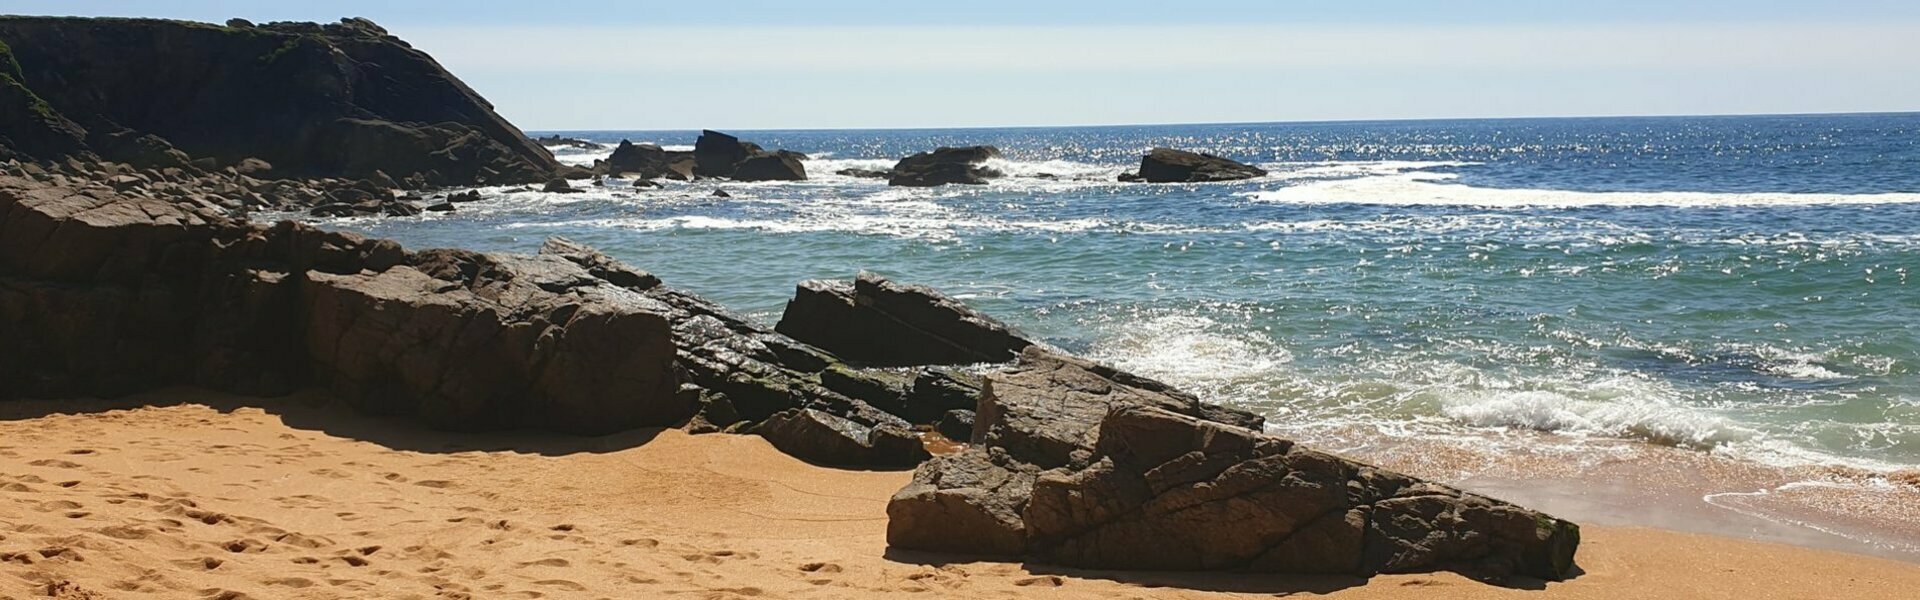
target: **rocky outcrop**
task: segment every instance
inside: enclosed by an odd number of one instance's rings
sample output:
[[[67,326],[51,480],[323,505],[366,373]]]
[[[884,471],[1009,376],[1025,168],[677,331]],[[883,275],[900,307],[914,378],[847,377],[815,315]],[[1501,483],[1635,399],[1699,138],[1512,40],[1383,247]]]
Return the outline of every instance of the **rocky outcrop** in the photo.
[[[1556,580],[1569,576],[1579,531],[1573,524],[1495,500],[1422,481],[1316,451],[1258,432],[1260,421],[1250,415],[1205,405],[1166,386],[1094,364],[1034,349],[1014,371],[989,375],[968,451],[927,461],[889,504],[889,544],[897,548],[1014,558],[1085,568],[1156,570],[1220,570],[1361,575],[1448,569],[1493,579],[1514,575]]]
[[[990,179],[1002,177],[1003,173],[983,165],[987,160],[1001,156],[997,148],[990,146],[969,146],[956,148],[944,147],[906,157],[895,165],[890,175],[889,186],[928,187],[949,184],[985,185]]]
[[[1000,322],[930,288],[898,284],[876,274],[863,272],[852,282],[819,280],[800,283],[775,330],[832,352],[842,358],[859,363],[880,366],[955,365],[1008,362],[1033,343]]]
[[[35,397],[113,396],[172,385],[195,385],[246,394],[277,394],[318,383],[366,411],[417,416],[441,428],[484,429],[527,426],[579,433],[602,433],[649,425],[673,425],[694,412],[676,396],[675,351],[667,306],[596,276],[590,268],[556,258],[495,256],[458,251],[405,252],[396,244],[289,223],[260,227],[201,207],[104,187],[50,185],[0,176],[0,315],[0,390]]]
[[[377,172],[396,181],[440,185],[542,181],[559,168],[551,155],[494,112],[490,104],[427,56],[365,19],[347,19],[337,24],[284,23],[230,27],[181,21],[47,17],[0,17],[0,48],[12,60],[0,60],[0,136],[13,156],[49,161],[80,154],[150,168],[188,168],[188,158],[200,160],[198,169],[221,168],[253,157],[274,164],[277,176],[371,178]]]
[[[764,153],[761,147],[751,142],[745,142],[732,135],[710,130],[703,130],[697,139],[693,153],[696,161],[696,174],[706,177],[728,177],[732,175],[736,165],[750,157]]]
[[[1212,155],[1167,148],[1155,148],[1143,157],[1139,172],[1121,175],[1121,181],[1143,181],[1156,183],[1177,182],[1205,182],[1247,179],[1268,175],[1265,170],[1228,159]]]
[[[642,179],[662,178],[689,181],[695,177],[696,164],[693,152],[668,151],[654,144],[635,144],[623,139],[612,154],[595,169],[600,174],[616,176],[631,173]]]

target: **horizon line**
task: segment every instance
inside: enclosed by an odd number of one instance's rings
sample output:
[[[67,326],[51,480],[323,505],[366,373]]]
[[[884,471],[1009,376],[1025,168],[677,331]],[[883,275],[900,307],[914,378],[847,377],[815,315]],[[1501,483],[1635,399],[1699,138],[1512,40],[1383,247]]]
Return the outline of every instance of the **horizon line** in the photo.
[[[1041,125],[1024,124],[1008,125],[814,127],[719,127],[610,129],[604,128],[526,128],[521,131],[529,133],[629,132],[738,131],[768,132],[867,131],[919,131],[1017,129],[1066,129],[1089,128],[1202,126],[1265,125],[1304,125],[1481,121],[1526,121],[1604,119],[1742,118],[1765,117],[1828,117],[1920,115],[1920,108],[1911,110],[1719,113],[1544,115],[1497,117],[1408,117],[1245,121],[1126,123],[1059,124]]]

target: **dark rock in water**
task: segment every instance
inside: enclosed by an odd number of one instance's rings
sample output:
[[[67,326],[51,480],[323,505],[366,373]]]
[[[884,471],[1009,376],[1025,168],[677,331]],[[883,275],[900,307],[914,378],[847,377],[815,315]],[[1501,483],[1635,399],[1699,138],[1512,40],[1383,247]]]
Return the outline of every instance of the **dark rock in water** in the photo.
[[[448,201],[443,203],[433,204],[426,207],[425,210],[429,212],[456,212],[456,205]]]
[[[889,170],[875,170],[852,168],[836,171],[837,175],[861,178],[868,178],[883,179],[891,177],[893,171]]]
[[[398,201],[390,201],[380,205],[382,214],[392,217],[419,216],[422,212],[422,208],[409,203]]]
[[[584,191],[573,188],[567,180],[563,178],[552,178],[545,183],[542,189],[543,192],[554,193],[578,193]]]
[[[964,443],[970,440],[976,421],[976,413],[972,410],[960,409],[948,410],[934,427],[936,431],[951,440]]]
[[[654,144],[634,144],[623,139],[603,165],[605,174],[617,176],[626,173],[633,173],[642,179],[663,178],[681,180],[692,180],[695,175],[695,160],[691,152],[667,151]]]
[[[550,154],[492,111],[490,105],[429,57],[362,18],[334,24],[285,23],[230,27],[169,20],[0,16],[0,136],[9,153],[47,160],[82,155],[145,166],[192,166],[187,156],[229,166],[251,157],[270,162],[280,176],[364,178],[382,170],[401,181],[416,176],[433,185],[542,181],[559,167]]]
[[[927,187],[948,184],[962,184],[983,185],[990,179],[1004,176],[998,171],[980,165],[986,161],[1000,156],[999,150],[991,146],[970,146],[961,148],[944,147],[910,156],[897,163],[891,172],[889,184],[896,186]]]
[[[1142,181],[1142,177],[1136,172],[1128,172],[1126,173],[1122,173],[1117,177],[1117,181],[1122,182],[1138,182]]]
[[[1137,178],[1149,182],[1204,182],[1246,179],[1268,175],[1266,170],[1212,155],[1166,148],[1154,148],[1143,158]],[[1130,181],[1123,175],[1122,181]]]
[[[711,195],[714,197],[726,198],[730,198],[733,196],[724,189],[715,189]]]
[[[1204,570],[1371,575],[1376,573],[1455,570],[1482,577],[1524,576],[1555,580],[1569,576],[1579,533],[1576,525],[1525,509],[1307,449],[1249,428],[1220,422],[1189,401],[1088,363],[1030,351],[1019,371],[991,377],[975,428],[976,444],[964,452],[927,461],[889,504],[889,544],[897,548],[994,556],[1095,569]]]
[[[872,273],[862,273],[853,281],[807,281],[797,286],[795,297],[789,302],[776,330],[855,362],[879,366],[951,365],[1010,361],[1032,343],[999,322],[929,288],[897,284]]]
[[[575,138],[570,138],[557,135],[549,135],[540,137],[532,138],[534,142],[544,147],[551,146],[562,146],[588,150],[600,150],[606,147],[602,144]]]
[[[733,175],[736,165],[751,156],[762,153],[762,149],[757,145],[750,142],[744,142],[731,135],[704,129],[696,142],[693,153],[696,163],[695,174],[708,177],[727,177]]]
[[[455,203],[480,201],[481,197],[477,190],[469,190],[469,191],[451,194],[447,197],[447,201]]]
[[[631,187],[638,188],[658,188],[662,187],[662,184],[648,179],[637,179],[632,182]]]
[[[786,154],[760,154],[746,159],[739,163],[731,175],[737,181],[799,181],[808,179],[804,167],[800,161]]]

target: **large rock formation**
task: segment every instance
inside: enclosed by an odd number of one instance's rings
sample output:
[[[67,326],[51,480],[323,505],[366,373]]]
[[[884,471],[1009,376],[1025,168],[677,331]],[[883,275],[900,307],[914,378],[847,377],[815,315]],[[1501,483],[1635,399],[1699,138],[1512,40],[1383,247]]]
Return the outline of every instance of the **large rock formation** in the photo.
[[[0,176],[0,354],[0,389],[13,394],[42,397],[111,396],[164,386],[189,384],[249,394],[277,394],[317,382],[368,412],[414,415],[445,428],[482,429],[529,426],[569,432],[596,433],[680,422],[695,411],[676,391],[675,348],[666,305],[594,275],[591,269],[560,258],[499,256],[448,250],[407,253],[395,244],[293,224],[250,225],[198,207],[101,187],[48,186]]]
[[[1141,166],[1137,174],[1125,174],[1120,177],[1124,181],[1142,180],[1155,183],[1174,182],[1204,182],[1246,179],[1268,175],[1265,170],[1231,160],[1212,155],[1167,148],[1155,148],[1142,158]]]
[[[1289,573],[1370,574],[1449,569],[1484,577],[1525,576],[1558,580],[1570,574],[1579,531],[1573,524],[1498,501],[1374,468],[1258,433],[1259,421],[1250,416],[1206,405],[1149,380],[1035,349],[1027,352],[1019,369],[989,376],[968,451],[927,461],[889,504],[889,544],[898,548],[1024,559],[1085,568],[1161,570],[1228,570]]]
[[[988,160],[1001,156],[1000,150],[991,146],[970,146],[966,147],[941,147],[932,151],[915,154],[904,158],[895,165],[888,180],[890,186],[928,187],[949,184],[985,185],[990,179],[1002,177],[1002,172],[982,165]]]
[[[490,104],[427,56],[365,19],[346,19],[338,24],[282,23],[229,27],[179,21],[45,17],[0,17],[0,69],[0,139],[13,156],[47,160],[89,154],[142,167],[185,167],[188,156],[213,166],[236,165],[249,158],[265,159],[281,176],[370,178],[376,175],[437,185],[542,181],[560,169],[550,154],[494,112]]]
[[[601,174],[617,176],[632,173],[642,179],[662,178],[689,181],[695,177],[696,163],[693,152],[668,151],[655,144],[635,144],[623,139],[609,157],[596,170]]]
[[[859,363],[881,366],[955,365],[1008,362],[1033,343],[1000,322],[930,288],[897,284],[876,274],[863,272],[852,282],[821,280],[801,282],[775,330]]]

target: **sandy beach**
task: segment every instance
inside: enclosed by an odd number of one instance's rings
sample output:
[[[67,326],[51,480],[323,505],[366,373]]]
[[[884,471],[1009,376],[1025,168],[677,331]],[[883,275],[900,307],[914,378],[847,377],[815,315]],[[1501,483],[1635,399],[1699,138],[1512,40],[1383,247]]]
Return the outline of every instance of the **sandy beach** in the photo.
[[[645,598],[876,598],[889,597],[1238,598],[1291,596],[1352,598],[1900,598],[1920,586],[1920,565],[1868,556],[1646,528],[1587,526],[1578,559],[1582,575],[1538,589],[1499,588],[1451,574],[1389,575],[1374,579],[1092,572],[887,551],[884,503],[910,474],[816,468],[782,454],[757,437],[651,430],[598,438],[524,434],[455,434],[424,431],[406,422],[357,416],[315,395],[266,400],[173,389],[115,401],[15,402],[0,408],[0,598]]]

